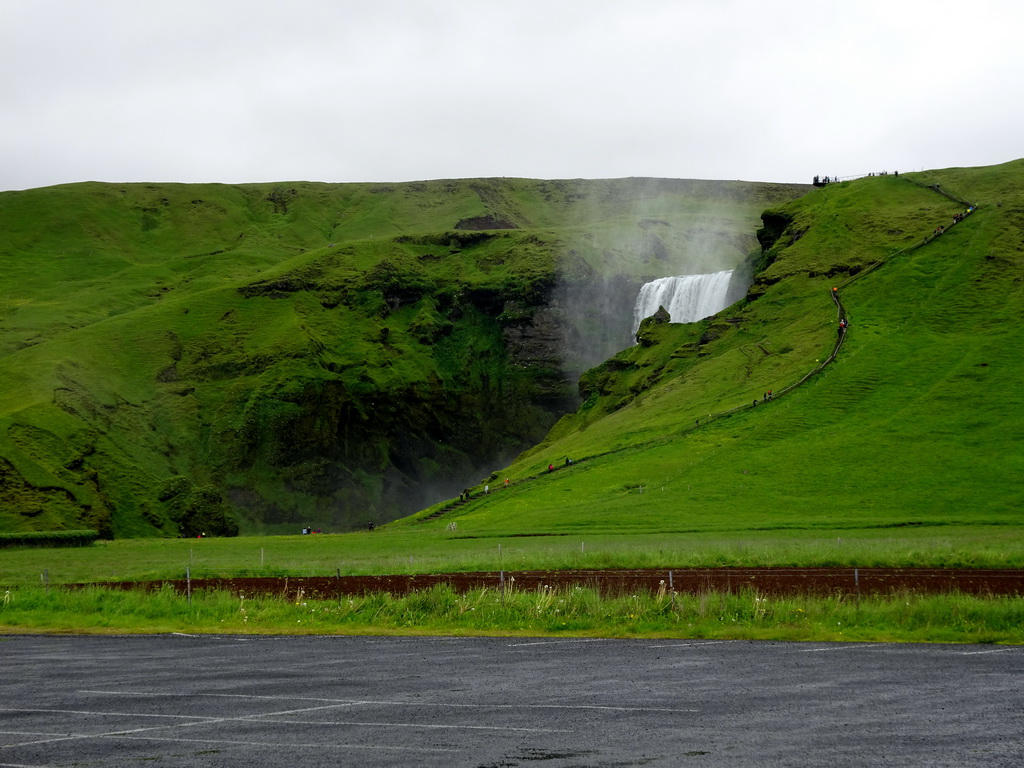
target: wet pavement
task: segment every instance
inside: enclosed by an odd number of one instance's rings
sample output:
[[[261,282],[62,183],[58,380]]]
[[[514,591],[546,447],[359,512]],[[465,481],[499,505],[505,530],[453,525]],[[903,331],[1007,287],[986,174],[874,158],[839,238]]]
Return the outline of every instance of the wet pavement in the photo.
[[[221,636],[166,635],[102,637],[0,636],[0,766],[339,766],[470,766],[477,768],[601,766],[885,766],[1007,766],[1024,764],[1024,646],[1003,646],[659,640]]]

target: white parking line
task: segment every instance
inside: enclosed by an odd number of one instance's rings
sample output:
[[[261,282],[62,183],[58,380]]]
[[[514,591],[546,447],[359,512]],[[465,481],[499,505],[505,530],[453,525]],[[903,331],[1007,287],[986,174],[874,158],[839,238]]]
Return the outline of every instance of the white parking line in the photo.
[[[537,728],[531,728],[507,726],[494,726],[438,724],[350,721],[331,721],[323,720],[309,721],[289,719],[285,720],[261,719],[260,722],[285,724],[291,725],[334,726],[377,727],[394,728],[429,729],[474,730],[510,732],[547,733],[571,733],[574,731],[563,729]],[[254,722],[248,717],[239,717],[238,722]],[[235,720],[234,717],[227,720]]]
[[[694,713],[700,710],[688,709],[639,707],[624,707],[605,705],[567,704],[536,704],[454,703],[390,700],[333,699],[321,698],[317,699],[288,696],[276,697],[242,694],[190,693],[185,694],[118,691],[80,690],[78,693],[174,698],[191,698],[208,697],[288,701],[316,701],[329,702],[337,706],[410,706],[420,708],[438,708],[488,710],[574,709],[585,710],[600,710],[632,712]],[[276,713],[267,713],[263,716],[272,716]]]
[[[62,741],[67,741],[85,739],[92,739],[104,736],[105,734],[64,734],[59,737],[35,739],[28,741],[0,745],[0,748],[12,748],[28,746],[35,746],[54,743]],[[42,737],[47,734],[41,734]]]
[[[95,716],[105,716],[122,718],[141,717],[172,719],[186,719],[190,721],[186,723],[173,723],[91,734],[67,734],[15,744],[8,744],[3,747],[17,747],[71,740],[117,737],[125,737],[136,734],[173,728],[182,728],[231,722],[256,722],[257,718],[338,708],[345,704],[339,704],[285,711],[278,713],[268,713],[237,717],[214,717],[160,714],[112,712],[28,708],[20,710],[16,708],[0,708],[0,711],[64,714],[75,714]]]
[[[571,644],[595,642],[601,642],[605,638],[594,638],[590,639],[570,639],[562,640],[540,641],[521,643],[509,644],[508,647],[524,647],[545,645],[566,644]]]
[[[170,718],[185,719],[199,722],[214,719],[198,715],[187,715],[161,714],[112,712],[89,710],[79,710],[44,708],[26,708],[0,707],[0,712],[21,713],[43,713],[66,714],[76,714],[94,716]]]
[[[1022,650],[1020,647],[1008,647],[1006,648],[1002,648],[989,650],[979,651],[957,652],[961,655],[980,655],[998,653],[1016,651]]]
[[[871,644],[845,644],[841,643],[834,646],[818,648],[805,649],[801,649],[801,652],[826,652],[846,650],[858,650],[867,648],[880,647],[886,644],[881,643]]]
[[[252,741],[217,739],[175,738],[170,737],[131,735],[131,732],[117,733],[87,734],[69,734],[57,739],[49,739],[41,741],[33,741],[16,744],[2,745],[7,747],[31,746],[68,740],[105,739],[117,739],[182,743],[272,747],[285,749],[306,748],[322,749],[330,748],[405,751],[410,752],[435,752],[450,753],[463,751],[458,749],[365,744],[339,743],[334,742],[312,743]],[[0,768],[43,768],[43,766],[21,766],[14,764],[0,763]]]
[[[82,689],[76,692],[81,694],[119,696],[167,698],[181,698],[204,697],[227,698],[273,701],[299,701],[322,702],[340,705],[352,705],[364,703],[358,700],[315,697],[254,695],[243,694],[193,693],[167,693],[132,691],[111,691]]]
[[[721,644],[727,644],[737,642],[730,640],[724,641],[709,641],[701,642],[679,643],[660,645],[651,645],[646,647],[653,648],[698,648],[706,646]]]
[[[285,713],[202,719],[184,725],[179,723],[89,734],[67,733],[58,734],[30,731],[0,731],[8,735],[40,737],[17,743],[0,744],[0,748],[31,746],[71,740],[115,738],[149,739],[167,741],[193,741],[189,739],[178,739],[141,734],[171,728],[179,728],[227,723],[267,723],[294,726],[298,725],[362,727],[377,728],[401,728],[431,730],[468,730],[529,733],[573,733],[565,729],[533,728],[506,726],[493,726],[388,722],[340,721],[321,720],[311,721],[288,719],[277,720],[272,718]],[[160,715],[148,715],[153,718]],[[165,717],[181,717],[169,715]]]
[[[220,739],[192,739],[161,737],[125,736],[129,740],[152,741],[241,746],[275,747],[289,750],[299,748],[326,749],[324,748],[343,749],[386,750],[393,751],[416,752],[458,753],[464,750],[458,749],[427,747],[412,747],[388,745],[341,743],[312,743],[247,741]]]
[[[21,736],[52,736],[53,734],[49,732],[33,731],[2,730],[0,731],[0,735]],[[4,764],[0,763],[0,767]]]
[[[37,737],[26,741],[0,745],[4,748],[34,746],[72,740],[121,739],[258,746],[276,746],[286,748],[324,746],[320,744],[305,744],[243,741],[216,739],[177,738],[153,735],[153,731],[228,723],[279,723],[288,725],[343,726],[386,728],[436,729],[536,733],[571,733],[563,729],[529,728],[509,726],[493,726],[345,721],[300,721],[292,719],[274,720],[280,716],[337,708],[348,703],[231,717],[213,717],[89,711],[29,708],[4,708],[0,711],[40,713],[93,715],[119,717],[135,716],[156,718],[189,719],[188,723],[176,723],[97,733],[66,733],[58,734],[34,732],[2,732],[12,735]],[[460,750],[351,744],[345,745],[331,744],[332,747],[346,746],[363,749],[384,749],[408,751],[455,752]]]

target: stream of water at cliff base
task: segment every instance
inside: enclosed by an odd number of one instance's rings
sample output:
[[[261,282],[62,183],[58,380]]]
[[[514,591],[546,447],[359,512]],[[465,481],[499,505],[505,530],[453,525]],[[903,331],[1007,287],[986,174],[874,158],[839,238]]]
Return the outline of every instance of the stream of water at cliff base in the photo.
[[[661,305],[670,313],[671,322],[680,323],[694,322],[715,314],[728,306],[729,285],[734,271],[729,270],[716,273],[665,277],[646,283],[641,287],[635,304],[633,328],[635,332],[642,320],[654,314]]]

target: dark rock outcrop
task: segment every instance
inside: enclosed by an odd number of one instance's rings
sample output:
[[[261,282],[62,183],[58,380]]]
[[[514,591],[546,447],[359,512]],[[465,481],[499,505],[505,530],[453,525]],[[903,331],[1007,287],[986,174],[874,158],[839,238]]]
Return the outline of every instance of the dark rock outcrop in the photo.
[[[518,227],[514,223],[493,215],[483,215],[485,216],[470,217],[459,220],[455,225],[455,229],[460,230],[494,230],[515,229]]]

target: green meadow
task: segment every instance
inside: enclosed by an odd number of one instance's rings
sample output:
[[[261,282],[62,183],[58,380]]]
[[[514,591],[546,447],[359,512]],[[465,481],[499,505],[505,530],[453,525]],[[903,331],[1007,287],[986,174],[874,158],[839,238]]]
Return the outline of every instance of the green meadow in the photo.
[[[151,593],[67,586],[98,581],[139,581],[226,576],[292,576],[479,571],[557,570],[579,568],[662,568],[666,571],[688,567],[769,566],[879,566],[1024,568],[1024,549],[1018,530],[959,525],[942,529],[778,532],[745,531],[743,535],[699,534],[638,534],[487,538],[464,538],[453,532],[387,530],[347,534],[98,542],[89,548],[7,550],[0,563],[0,628],[7,632],[138,633],[175,631],[220,633],[591,636],[793,640],[1024,643],[1024,597],[924,595],[909,591],[886,596],[774,597],[756,592],[679,594],[600,594],[589,588],[523,590],[491,588],[458,595],[445,585],[404,597],[385,594],[354,595],[338,600],[312,600],[294,590],[277,597],[239,597],[226,592],[198,590],[189,598],[166,589]]]
[[[485,465],[534,445],[575,401],[575,376],[628,342],[628,324],[583,298],[612,284],[619,302],[631,302],[638,284],[683,262],[696,271],[739,264],[752,246],[760,210],[801,194],[800,185],[646,179],[543,181],[512,179],[470,179],[399,184],[76,184],[0,195],[0,531],[96,528],[105,538],[210,533],[289,533],[309,524],[337,533],[408,514],[461,487]],[[583,334],[590,342],[566,346],[561,340]]]
[[[826,186],[768,210],[748,263],[754,279],[746,298],[707,320],[687,325],[644,323],[635,345],[582,373],[579,408],[561,417],[539,442],[505,463],[457,479],[472,492],[468,503],[450,499],[370,531],[327,535],[184,539],[116,539],[78,550],[8,550],[0,559],[0,582],[10,586],[0,624],[21,631],[75,626],[92,631],[150,631],[162,626],[207,631],[551,633],[809,639],[872,639],[1021,642],[1020,598],[903,595],[867,600],[766,600],[758,594],[685,597],[601,598],[592,594],[455,595],[442,590],[406,599],[366,596],[348,604],[261,603],[251,611],[225,595],[203,596],[193,610],[170,594],[152,617],[135,598],[61,591],[60,584],[100,581],[232,575],[312,575],[622,567],[753,566],[903,566],[1021,568],[1024,563],[1024,353],[1019,333],[1024,303],[1024,160],[998,166],[865,178]],[[148,436],[134,461],[152,468],[109,496],[156,482],[167,461]],[[8,415],[6,446],[13,458],[32,445],[36,457],[17,466],[45,467],[45,439],[28,440]],[[838,338],[834,288],[851,324],[834,361],[825,366]],[[208,440],[192,461],[223,467],[216,440]],[[42,366],[59,347],[40,343],[20,351]],[[170,419],[155,429],[167,441],[187,421]],[[451,375],[470,358],[449,346]],[[273,314],[247,318],[249,340]],[[966,206],[941,191],[979,206],[958,224],[951,221]],[[269,499],[277,476],[264,473],[257,483]],[[145,346],[124,361],[126,382]],[[387,375],[399,376],[416,357],[407,355]],[[506,200],[509,210],[526,211],[527,197]],[[131,434],[121,434],[123,452],[104,455],[131,456]],[[66,471],[38,472],[38,486]],[[598,248],[587,257],[595,264],[612,252]],[[306,255],[278,269],[291,276]],[[369,220],[351,223],[352,231],[371,231]],[[110,384],[110,404],[127,391]],[[30,390],[10,387],[7,402]],[[204,415],[228,403],[212,399]],[[209,318],[223,310],[211,301]]]
[[[1024,568],[1024,540],[1013,526],[959,526],[848,530],[760,531],[750,530],[728,533],[606,534],[577,531],[575,535],[544,536],[467,537],[454,532],[379,530],[373,532],[330,535],[181,539],[141,539],[100,542],[85,548],[4,550],[0,562],[0,586],[29,587],[45,583],[55,585],[105,581],[135,581],[185,578],[186,570],[194,577],[259,576],[267,577],[470,572],[475,571],[559,570],[583,568],[666,568],[737,566],[782,566]]]
[[[868,178],[818,189],[787,207],[791,223],[769,251],[770,265],[754,281],[766,291],[699,324],[649,326],[646,343],[628,349],[583,376],[584,405],[558,423],[545,440],[493,476],[492,487],[509,477],[512,485],[448,510],[443,504],[392,525],[413,530],[436,528],[455,522],[461,535],[495,537],[523,534],[704,534],[741,538],[766,535],[799,538],[843,531],[882,534],[917,529],[942,537],[942,529],[1003,531],[1008,542],[1019,539],[1024,518],[1024,394],[1019,386],[1024,370],[1019,321],[1024,315],[1024,255],[1020,247],[1022,201],[1009,182],[1021,174],[1022,164],[948,174],[961,192],[981,207],[932,242],[917,244],[964,207],[900,176]],[[837,287],[851,325],[836,361],[818,370],[837,339],[837,310],[829,295]]]

